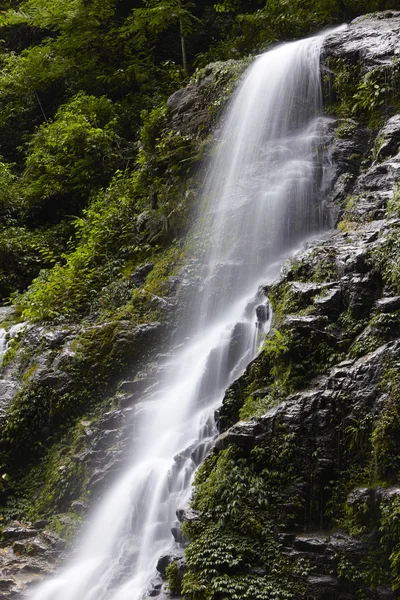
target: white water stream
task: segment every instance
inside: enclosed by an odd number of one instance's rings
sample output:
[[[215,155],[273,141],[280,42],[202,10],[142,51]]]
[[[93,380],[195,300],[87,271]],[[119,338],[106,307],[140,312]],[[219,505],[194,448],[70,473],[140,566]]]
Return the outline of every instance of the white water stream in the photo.
[[[4,355],[8,349],[10,341],[17,336],[20,331],[26,326],[26,323],[19,323],[10,327],[8,330],[4,328],[0,328],[0,368],[2,364],[2,360]]]
[[[123,475],[101,501],[93,514],[73,560],[58,576],[39,586],[29,597],[35,600],[137,600],[147,597],[146,590],[154,575],[158,557],[172,547],[173,541],[170,531],[177,507],[188,499],[195,469],[210,448],[215,435],[214,412],[221,402],[224,391],[254,357],[269,323],[264,318],[257,322],[256,307],[267,303],[259,288],[275,277],[283,261],[294,248],[322,226],[321,199],[324,182],[322,162],[322,129],[319,57],[322,37],[282,45],[256,59],[246,74],[225,115],[219,146],[204,185],[202,218],[192,237],[196,240],[193,261],[197,266],[199,283],[185,300],[184,321],[179,336],[180,347],[165,366],[158,390],[137,405],[133,426],[134,450]],[[258,309],[257,314],[265,317],[267,311]]]

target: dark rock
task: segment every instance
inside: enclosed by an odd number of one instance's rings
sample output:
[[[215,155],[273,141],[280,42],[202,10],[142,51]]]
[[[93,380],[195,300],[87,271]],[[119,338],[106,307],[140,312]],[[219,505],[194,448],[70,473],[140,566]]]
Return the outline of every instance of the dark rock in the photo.
[[[326,322],[325,317],[320,315],[306,315],[302,316],[296,315],[290,315],[285,317],[282,327],[288,329],[293,329],[298,330],[304,332],[315,330],[320,330]]]
[[[176,514],[177,518],[180,523],[189,522],[195,521],[198,517],[198,513],[188,505],[177,509]]]
[[[308,552],[312,552],[322,554],[326,551],[327,545],[325,541],[319,538],[315,537],[303,537],[297,536],[293,543],[294,548],[303,551]]]
[[[353,21],[348,28],[328,35],[324,42],[324,51],[327,55],[344,59],[353,64],[362,63],[364,70],[371,70],[377,66],[390,65],[396,50],[400,33],[400,11],[389,10],[366,17],[359,17]]]
[[[249,573],[250,573],[259,577],[263,577],[265,576],[267,572],[265,569],[257,567],[249,569]]]
[[[146,597],[150,597],[152,598],[156,597],[160,600],[162,600],[163,581],[161,577],[155,577],[150,583],[147,590],[146,591]]]
[[[234,326],[229,343],[227,358],[226,368],[229,372],[236,367],[239,362],[248,343],[248,339],[252,329],[248,322],[239,322]],[[263,311],[263,315],[267,313]]]
[[[4,577],[0,578],[0,591],[10,591],[15,585],[15,580],[10,578],[2,578]]]
[[[48,521],[45,519],[41,519],[39,520],[34,522],[33,524],[33,528],[36,529],[40,530],[45,528],[48,524]]]
[[[58,371],[46,372],[44,371],[35,373],[35,377],[40,379],[41,383],[46,386],[52,389],[56,390],[61,394],[65,394],[71,385],[71,378],[67,374],[57,370]]]
[[[185,88],[180,89],[175,92],[169,97],[167,101],[167,105],[169,112],[173,115],[188,111],[188,109],[192,108],[196,102],[197,98],[197,93],[196,86],[192,85]]]
[[[176,543],[180,545],[186,545],[187,541],[182,531],[181,523],[179,521],[175,521],[172,525],[171,530],[171,532],[173,536]]]
[[[61,551],[65,549],[66,544],[65,540],[59,536],[54,532],[46,531],[42,532],[42,537],[51,545],[54,550],[62,552]]]
[[[267,305],[263,304],[256,307],[256,315],[258,322],[263,323],[267,322],[270,316],[270,309],[269,305]]]
[[[37,537],[27,540],[15,541],[12,546],[14,552],[20,554],[24,554],[32,556],[45,553],[49,548],[42,538]]]
[[[295,296],[299,303],[304,306],[308,304],[312,298],[321,294],[330,289],[334,284],[328,283],[301,282],[297,281],[292,281],[289,286],[290,294]]]
[[[294,533],[279,533],[277,536],[278,540],[284,545],[286,546],[288,545],[292,545],[293,542],[295,538],[296,537]]]
[[[325,291],[322,295],[314,299],[314,304],[322,313],[327,315],[332,316],[338,315],[341,311],[342,307],[342,292],[340,288],[335,287]]]
[[[364,218],[375,219],[384,218],[385,214],[384,210],[388,202],[393,196],[393,191],[400,174],[400,154],[379,164],[375,164],[358,178],[357,182],[354,188],[354,194],[359,197],[357,204],[359,214],[364,213]]]
[[[381,292],[381,284],[380,279],[375,277],[373,273],[361,274],[355,273],[346,278],[342,278],[343,285],[347,292],[347,296],[352,315],[356,318],[362,318],[369,314],[375,302],[377,296],[379,296]]]
[[[398,154],[400,145],[400,115],[397,114],[390,118],[379,132],[377,136],[377,144],[378,146],[375,151],[375,163],[394,155]]]
[[[22,526],[17,525],[15,526],[7,527],[3,529],[2,534],[4,540],[16,540],[28,538],[32,538],[37,536],[38,532],[36,529],[33,529]]]
[[[225,431],[235,423],[238,421],[239,415],[239,411],[243,403],[244,398],[243,395],[243,387],[240,379],[230,385],[225,392],[222,406],[218,410],[218,417],[216,421],[218,429],[221,433]]]
[[[8,320],[10,320],[14,317],[15,313],[15,308],[11,306],[0,306],[0,322]]]
[[[131,282],[136,286],[139,287],[144,284],[148,274],[149,274],[155,265],[152,263],[146,263],[148,264],[141,265],[136,268],[133,274],[130,275]]]
[[[70,330],[57,329],[53,330],[44,332],[43,338],[46,342],[46,344],[50,349],[58,348],[64,343],[66,339],[70,334]]]
[[[307,581],[309,592],[314,599],[333,600],[339,597],[338,596],[339,581],[335,577],[328,575],[312,575],[307,578]]]
[[[148,388],[151,383],[154,383],[155,379],[149,380],[149,378],[142,379],[138,379],[134,381],[121,381],[118,388],[120,392],[124,392],[130,394],[135,397],[137,397]]]
[[[138,393],[134,393],[132,394],[125,394],[121,396],[118,397],[119,404],[122,410],[123,409],[130,408],[135,405],[139,400],[140,402],[140,394]]]
[[[5,416],[6,410],[9,406],[14,398],[20,386],[19,382],[12,379],[0,379],[0,422]]]
[[[388,313],[393,312],[400,309],[400,296],[393,297],[385,297],[377,300],[376,305],[377,310],[383,313]]]
[[[84,515],[86,514],[88,510],[88,506],[85,502],[79,501],[73,501],[71,504],[71,509],[78,515]]]
[[[376,595],[378,600],[393,600],[394,596],[394,594],[393,590],[389,587],[382,586],[378,586],[376,589]]]
[[[375,497],[375,490],[371,488],[360,488],[353,490],[347,499],[347,504],[351,506],[356,506],[362,504],[370,507],[374,503]]]
[[[165,571],[166,569],[171,563],[179,561],[182,557],[183,556],[182,552],[180,553],[175,553],[162,555],[159,559],[157,563],[156,570],[160,573],[162,577],[166,577],[166,573]]]
[[[219,436],[218,437],[215,442],[215,448],[219,451],[226,448],[231,444],[235,444],[241,448],[252,449],[257,443],[257,437],[265,431],[262,423],[254,420],[242,421],[238,423]]]

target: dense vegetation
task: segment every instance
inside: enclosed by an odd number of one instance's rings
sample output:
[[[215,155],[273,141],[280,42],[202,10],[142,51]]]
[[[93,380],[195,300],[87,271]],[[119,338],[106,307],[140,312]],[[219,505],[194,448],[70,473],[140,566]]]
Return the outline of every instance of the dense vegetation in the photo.
[[[237,58],[266,47],[276,41],[301,36],[368,11],[389,7],[391,0],[322,0],[286,2],[268,0],[265,5],[259,0],[191,3],[178,0],[153,0],[130,2],[126,0],[71,0],[65,1],[27,0],[3,3],[1,15],[0,78],[0,228],[0,297],[5,301],[14,293],[24,291],[40,272],[40,276],[26,296],[17,297],[17,304],[27,317],[33,319],[69,318],[75,314],[87,314],[108,301],[99,300],[100,291],[117,278],[124,280],[144,256],[158,252],[175,237],[184,233],[186,217],[177,225],[170,216],[183,203],[174,185],[165,188],[171,177],[167,164],[170,148],[159,148],[160,161],[154,160],[154,143],[163,127],[163,115],[166,97],[181,86],[195,69],[215,60]],[[182,154],[187,153],[187,140],[170,140]]]

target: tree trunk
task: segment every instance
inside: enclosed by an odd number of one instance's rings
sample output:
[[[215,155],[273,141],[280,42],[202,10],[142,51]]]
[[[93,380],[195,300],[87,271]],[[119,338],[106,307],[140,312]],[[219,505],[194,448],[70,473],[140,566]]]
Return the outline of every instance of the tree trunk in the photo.
[[[182,19],[182,17],[180,17],[180,33],[181,41],[182,59],[183,69],[186,74],[188,73],[186,50],[185,38],[183,34]]]

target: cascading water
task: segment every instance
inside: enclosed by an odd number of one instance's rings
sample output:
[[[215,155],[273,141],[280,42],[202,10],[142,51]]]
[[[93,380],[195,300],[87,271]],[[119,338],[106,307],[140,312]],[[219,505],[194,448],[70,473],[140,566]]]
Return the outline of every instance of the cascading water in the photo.
[[[18,335],[22,329],[26,327],[26,323],[19,323],[10,327],[10,329],[0,328],[0,365],[1,367],[3,357],[9,347],[10,341]]]
[[[158,557],[173,546],[170,529],[177,507],[188,499],[194,471],[211,446],[216,432],[213,416],[226,388],[255,356],[269,323],[266,302],[259,287],[275,277],[281,263],[295,246],[322,227],[320,196],[324,183],[321,155],[321,100],[319,58],[322,37],[282,45],[257,58],[245,76],[226,113],[218,150],[204,185],[203,216],[193,235],[195,241],[194,262],[198,267],[199,284],[185,301],[184,322],[178,335],[180,347],[165,366],[156,390],[136,406],[133,425],[134,453],[123,475],[115,484],[95,511],[73,562],[60,575],[37,588],[30,597],[36,600],[138,600],[146,597],[146,589],[154,574]]]
[[[4,328],[0,328],[0,366],[4,355],[7,348],[7,332]]]

